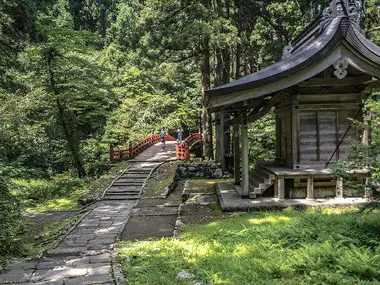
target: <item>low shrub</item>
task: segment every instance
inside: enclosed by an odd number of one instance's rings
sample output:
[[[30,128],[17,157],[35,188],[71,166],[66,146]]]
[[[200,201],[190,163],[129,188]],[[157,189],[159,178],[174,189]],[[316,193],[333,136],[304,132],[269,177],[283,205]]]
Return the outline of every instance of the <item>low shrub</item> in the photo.
[[[20,205],[18,201],[9,191],[7,185],[4,180],[0,176],[0,257],[3,257],[18,250],[18,246],[15,242],[15,239],[21,224],[21,216]]]
[[[55,198],[71,194],[79,189],[83,188],[86,182],[78,178],[73,177],[70,173],[64,173],[62,174],[58,174],[50,179],[12,179],[12,193],[24,200],[26,199],[28,200],[41,201]]]

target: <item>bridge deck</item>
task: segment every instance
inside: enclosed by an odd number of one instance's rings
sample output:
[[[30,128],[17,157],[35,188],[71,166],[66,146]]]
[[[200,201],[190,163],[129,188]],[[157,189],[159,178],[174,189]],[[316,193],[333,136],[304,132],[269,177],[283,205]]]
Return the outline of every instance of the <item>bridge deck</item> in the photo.
[[[134,162],[141,161],[167,161],[176,160],[176,142],[174,141],[167,141],[166,144],[166,148],[164,149],[163,150],[161,142],[155,144],[151,146],[139,154],[134,158],[128,161]]]

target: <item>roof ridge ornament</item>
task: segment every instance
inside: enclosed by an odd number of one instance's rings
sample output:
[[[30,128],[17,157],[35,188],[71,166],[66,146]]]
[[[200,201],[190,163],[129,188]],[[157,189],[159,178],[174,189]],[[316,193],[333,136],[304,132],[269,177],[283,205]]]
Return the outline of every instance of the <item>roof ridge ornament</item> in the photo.
[[[347,59],[343,56],[340,59],[333,63],[333,67],[337,70],[334,71],[334,75],[339,79],[342,79],[348,74],[347,69],[349,65],[349,63]]]
[[[320,31],[323,31],[327,25],[329,25],[334,18],[339,17],[348,17],[351,22],[358,30],[362,32],[361,25],[361,17],[360,8],[362,4],[362,0],[332,0],[329,5],[329,6],[324,9],[323,14],[323,20],[320,27]]]
[[[289,42],[288,45],[286,45],[283,49],[282,60],[283,60],[291,56],[291,53],[293,49],[291,42]]]

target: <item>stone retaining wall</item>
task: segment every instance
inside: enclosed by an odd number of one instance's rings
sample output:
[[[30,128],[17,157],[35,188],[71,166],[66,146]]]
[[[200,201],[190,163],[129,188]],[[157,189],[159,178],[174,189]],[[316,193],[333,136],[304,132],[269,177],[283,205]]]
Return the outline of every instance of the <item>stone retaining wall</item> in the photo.
[[[220,163],[210,162],[188,162],[180,164],[178,169],[181,178],[203,178],[212,179],[229,178],[229,173],[227,172],[223,173]]]

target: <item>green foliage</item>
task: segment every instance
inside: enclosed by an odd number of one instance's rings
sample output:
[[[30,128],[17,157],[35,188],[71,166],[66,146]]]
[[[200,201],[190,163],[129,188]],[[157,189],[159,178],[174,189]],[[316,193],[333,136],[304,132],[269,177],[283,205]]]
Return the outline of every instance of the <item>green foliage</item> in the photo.
[[[275,116],[273,110],[260,119],[249,125],[249,130],[250,160],[255,163],[258,160],[273,160],[275,156]]]
[[[371,120],[368,122],[355,121],[355,127],[358,129],[359,133],[363,133],[367,129],[371,135],[371,138],[368,145],[366,145],[356,141],[350,143],[349,154],[345,161],[339,161],[336,168],[334,170],[334,174],[335,178],[342,178],[348,187],[362,187],[362,192],[364,195],[366,188],[372,190],[372,195],[374,199],[378,201],[380,197],[380,158],[379,154],[380,140],[380,100],[379,102],[380,94],[378,91],[374,91],[366,103],[366,108],[371,111]],[[363,176],[367,184],[359,186],[350,182],[351,173],[357,170],[367,170],[367,173]]]
[[[306,211],[285,210],[284,212],[264,212],[253,214],[236,214],[226,219],[217,220],[205,225],[188,225],[181,228],[181,235],[179,239],[163,239],[156,241],[128,243],[120,243],[119,251],[126,281],[134,284],[191,284],[186,280],[175,280],[176,276],[181,270],[186,269],[196,276],[196,280],[206,284],[373,284],[378,284],[380,276],[377,264],[379,257],[379,236],[372,231],[380,225],[377,221],[370,229],[370,221],[377,218],[379,211],[361,213],[354,207],[344,209],[310,209]]]
[[[24,179],[20,178],[16,179],[12,179],[10,185],[11,191],[14,195],[18,197],[27,205],[32,205],[37,202],[42,202],[47,200],[64,196],[68,196],[76,191],[84,189],[87,185],[85,181],[78,178],[73,177],[71,173],[64,173],[62,174],[58,174],[50,179]]]
[[[17,235],[20,228],[20,224],[21,212],[20,205],[18,201],[9,191],[7,185],[3,179],[0,174],[0,256],[2,257],[14,252],[16,252],[21,248],[15,241]]]

